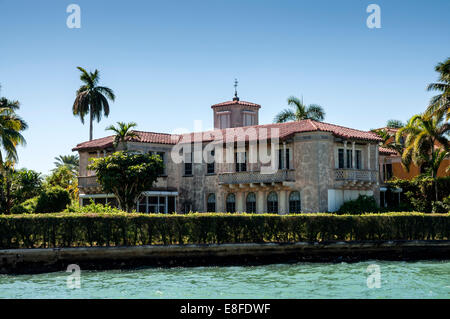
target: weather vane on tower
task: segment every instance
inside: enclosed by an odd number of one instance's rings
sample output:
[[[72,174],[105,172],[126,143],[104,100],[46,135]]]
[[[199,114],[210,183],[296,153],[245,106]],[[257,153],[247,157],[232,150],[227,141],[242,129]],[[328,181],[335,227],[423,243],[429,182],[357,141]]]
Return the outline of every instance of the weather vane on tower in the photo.
[[[237,94],[237,90],[238,82],[236,78],[234,82],[235,91],[235,95],[233,99],[235,101],[239,101],[239,98]]]

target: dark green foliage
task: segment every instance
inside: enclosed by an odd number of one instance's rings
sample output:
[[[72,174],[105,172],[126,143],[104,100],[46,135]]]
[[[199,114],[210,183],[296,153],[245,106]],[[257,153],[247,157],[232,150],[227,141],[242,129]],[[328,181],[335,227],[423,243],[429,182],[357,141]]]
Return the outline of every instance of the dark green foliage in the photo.
[[[131,212],[140,194],[144,191],[151,188],[158,177],[163,171],[164,166],[161,158],[157,155],[144,154],[132,152],[120,151],[105,157],[92,159],[92,164],[88,166],[88,169],[95,171],[99,183],[105,193],[111,193],[115,195],[118,201],[119,207],[127,212]]]
[[[345,202],[339,209],[338,214],[354,214],[371,213],[378,212],[379,208],[373,196],[359,195],[357,199],[355,200]]]
[[[164,244],[211,244],[314,241],[373,240],[450,240],[450,214],[394,213],[356,215],[312,214],[283,215],[261,214],[236,214],[198,213],[183,215],[142,214],[121,212],[112,208],[105,208],[106,214],[99,204],[90,208],[99,213],[86,213],[87,207],[56,214],[0,215],[0,249],[13,248],[104,246]]]
[[[56,186],[57,187],[52,187],[45,190],[38,196],[35,211],[41,213],[59,212],[64,210],[71,202],[70,195],[68,191],[60,187]]]
[[[401,202],[407,205],[407,207],[402,207],[406,210],[411,211],[432,212],[433,203],[435,200],[435,190],[432,177],[418,176],[411,180],[394,179],[386,183],[392,188],[402,188],[401,198]],[[438,199],[441,201],[450,195],[450,177],[437,177],[438,191]]]

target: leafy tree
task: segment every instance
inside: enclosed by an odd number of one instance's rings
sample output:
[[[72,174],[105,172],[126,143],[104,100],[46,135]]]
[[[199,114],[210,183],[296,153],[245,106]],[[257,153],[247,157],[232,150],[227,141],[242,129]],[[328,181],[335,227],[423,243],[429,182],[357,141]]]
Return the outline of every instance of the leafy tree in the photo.
[[[74,201],[78,198],[78,183],[77,174],[71,170],[68,166],[63,165],[59,167],[52,171],[50,175],[46,177],[45,184],[45,188],[54,187],[60,187],[68,191]]]
[[[79,169],[79,157],[78,155],[74,155],[70,154],[72,155],[61,155],[57,157],[55,157],[55,161],[54,163],[57,169],[58,168],[62,166],[67,166],[69,169],[77,174]]]
[[[65,209],[71,202],[70,196],[68,191],[58,186],[54,187],[51,187],[45,190],[41,193],[37,199],[35,210],[38,213],[46,213],[59,212]]]
[[[80,80],[84,83],[76,92],[76,98],[73,105],[73,114],[80,117],[81,122],[84,124],[84,116],[89,113],[90,119],[90,131],[89,140],[93,140],[93,121],[95,120],[100,121],[103,113],[106,117],[110,114],[110,109],[108,99],[114,102],[115,98],[114,92],[110,88],[98,85],[100,77],[97,69],[93,72],[88,72],[81,67],[76,67],[81,71]]]
[[[138,199],[143,191],[150,189],[156,181],[158,177],[163,171],[163,163],[160,157],[155,155],[135,153],[123,151],[119,151],[105,157],[92,159],[92,164],[88,165],[88,169],[95,171],[99,183],[102,187],[104,192],[114,194],[118,200],[119,208],[131,213]]]
[[[435,115],[438,117],[444,115],[447,121],[450,117],[450,58],[447,58],[447,60],[439,64],[435,67],[435,71],[439,73],[439,82],[429,84],[427,88],[428,91],[438,91],[442,93],[432,97],[426,112],[426,116]]]
[[[286,109],[277,114],[274,119],[274,122],[281,123],[291,121],[298,121],[306,119],[310,119],[318,121],[322,121],[325,117],[325,112],[321,106],[316,104],[306,105],[302,102],[304,101],[299,99],[296,97],[292,96],[287,99],[288,105],[293,109]]]
[[[15,172],[14,181],[15,186],[14,192],[15,202],[20,203],[32,198],[38,196],[43,189],[43,179],[40,173],[33,170],[22,169]]]
[[[403,127],[405,125],[402,121],[394,119],[392,119],[387,121],[386,127],[389,128],[397,129]]]
[[[114,131],[115,135],[114,142],[114,147],[117,148],[120,144],[122,145],[124,150],[128,150],[127,149],[126,141],[133,138],[137,136],[135,132],[131,131],[131,128],[135,127],[138,125],[134,122],[127,123],[121,122],[117,122],[117,126],[116,127],[112,125],[106,128],[106,130]]]
[[[399,144],[402,136],[406,136],[405,143],[405,148],[402,155],[402,164],[408,172],[410,164],[413,163],[418,166],[427,168],[427,172],[434,180],[436,202],[438,199],[438,185],[436,181],[438,170],[442,162],[449,154],[449,146],[448,135],[450,131],[450,125],[444,121],[444,114],[438,114],[433,116],[421,115],[416,115],[411,118],[406,125],[398,130],[396,134],[396,140]]]

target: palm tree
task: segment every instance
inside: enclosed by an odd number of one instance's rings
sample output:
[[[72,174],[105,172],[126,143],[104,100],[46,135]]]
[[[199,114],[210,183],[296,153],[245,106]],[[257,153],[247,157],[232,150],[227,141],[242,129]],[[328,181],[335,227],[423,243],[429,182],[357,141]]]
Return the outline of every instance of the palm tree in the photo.
[[[318,121],[322,121],[325,117],[325,113],[323,109],[320,105],[315,104],[305,105],[303,101],[293,96],[290,96],[287,101],[289,106],[290,106],[294,109],[285,109],[276,115],[273,122],[280,123],[291,121],[298,121],[306,119],[310,119]]]
[[[135,132],[130,129],[137,126],[138,125],[134,122],[127,123],[121,122],[117,122],[117,126],[112,125],[106,128],[106,130],[109,130],[115,132],[114,145],[115,148],[117,148],[119,144],[122,144],[124,149],[126,150],[127,149],[126,140],[130,139],[137,136]]]
[[[441,163],[449,155],[449,146],[448,135],[450,131],[450,125],[444,121],[444,114],[441,113],[433,116],[423,115],[416,115],[411,118],[406,125],[398,130],[396,134],[396,142],[400,143],[401,137],[406,135],[405,144],[405,148],[402,155],[402,164],[408,172],[411,163],[427,169],[427,173],[433,178],[435,187],[436,202],[438,198],[437,173]]]
[[[56,167],[56,169],[62,166],[66,166],[72,171],[76,173],[78,172],[79,166],[79,156],[77,155],[61,155],[57,157],[55,157],[55,161],[54,163]]]
[[[15,113],[20,107],[20,103],[17,101],[11,101],[4,97],[0,98],[0,165],[2,165],[6,157],[7,161],[16,162],[18,159],[17,151],[16,149],[17,145],[26,145],[26,141],[24,137],[21,133],[23,131],[28,127],[27,123],[19,116]],[[2,152],[2,148],[4,151],[6,156]]]
[[[84,83],[76,92],[76,98],[73,105],[73,114],[80,117],[82,123],[84,124],[84,116],[89,113],[90,117],[90,132],[89,139],[93,140],[93,121],[96,119],[99,123],[103,113],[106,117],[109,115],[110,111],[108,100],[115,101],[115,96],[113,92],[110,88],[102,86],[97,86],[100,78],[98,69],[93,72],[88,72],[84,69],[80,67],[76,67],[81,71],[80,80]]]
[[[400,154],[402,154],[404,147],[402,143],[397,143],[395,139],[395,134],[392,133],[388,130],[384,129],[373,129],[375,130],[370,130],[373,132],[383,139],[380,143],[380,146],[394,151]],[[388,158],[384,157],[384,162],[383,164],[385,173],[387,170],[387,159]]]
[[[444,114],[447,121],[450,117],[450,57],[444,62],[439,64],[434,68],[439,74],[439,82],[429,84],[427,88],[428,91],[437,91],[442,92],[432,98],[426,112],[428,116],[435,114],[439,116],[440,114]]]

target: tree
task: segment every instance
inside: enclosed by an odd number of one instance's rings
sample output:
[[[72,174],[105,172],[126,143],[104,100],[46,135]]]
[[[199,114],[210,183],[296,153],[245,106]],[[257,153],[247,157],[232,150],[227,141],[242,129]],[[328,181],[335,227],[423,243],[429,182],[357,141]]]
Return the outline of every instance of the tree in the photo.
[[[438,197],[437,172],[443,160],[448,156],[449,146],[448,135],[450,131],[450,125],[444,122],[444,114],[431,116],[423,115],[416,115],[411,118],[406,125],[398,130],[396,134],[396,140],[399,144],[402,136],[406,136],[405,142],[405,148],[402,154],[402,164],[408,172],[410,164],[413,163],[420,167],[426,168],[427,173],[434,179],[436,198],[438,202]]]
[[[4,97],[0,98],[0,164],[2,164],[4,160],[15,162],[18,160],[17,149],[16,150],[17,145],[25,145],[26,141],[21,132],[27,129],[28,125],[22,118],[15,113],[20,107],[20,103],[17,101],[11,101]],[[6,153],[2,154],[2,149]]]
[[[138,125],[134,122],[127,123],[121,122],[117,122],[117,126],[116,127],[112,125],[106,128],[106,130],[114,131],[115,135],[114,142],[114,147],[117,148],[120,144],[123,145],[123,149],[127,151],[127,148],[126,141],[133,138],[137,136],[135,132],[131,131],[131,128],[135,127]]]
[[[119,208],[128,212],[131,212],[135,206],[142,192],[151,188],[158,177],[163,171],[164,166],[160,157],[156,155],[134,153],[126,151],[119,151],[105,157],[99,158],[93,158],[91,163],[87,168],[96,172],[97,180],[102,187],[104,192],[109,193],[113,193],[117,199]]]
[[[108,100],[115,101],[115,96],[113,92],[110,88],[102,86],[97,86],[100,78],[98,69],[93,72],[88,72],[84,69],[80,67],[76,67],[81,71],[80,79],[84,84],[76,91],[76,98],[73,105],[73,114],[80,117],[81,122],[84,124],[84,118],[89,112],[90,120],[90,131],[89,140],[93,140],[93,121],[101,122],[102,114],[107,117],[109,115],[110,111]]]
[[[442,92],[432,98],[428,107],[425,114],[429,116],[434,115],[440,118],[440,115],[444,115],[447,121],[450,117],[450,58],[446,58],[448,59],[442,63],[438,63],[436,67],[435,66],[435,71],[439,73],[439,82],[429,84],[427,87],[427,91],[437,91]]]
[[[52,171],[51,175],[47,176],[45,182],[45,188],[56,187],[60,187],[68,191],[72,199],[75,200],[78,198],[78,184],[77,173],[72,170],[66,165],[62,165]]]
[[[403,127],[405,125],[402,121],[394,119],[392,119],[387,121],[386,127],[389,128],[397,129]]]
[[[323,109],[320,105],[315,104],[305,105],[303,101],[293,96],[292,96],[287,99],[288,104],[293,109],[286,109],[277,114],[274,119],[274,122],[279,123],[290,121],[298,121],[306,119],[310,119],[318,121],[322,121],[325,117],[325,113]]]
[[[15,184],[14,195],[15,199],[17,203],[21,203],[31,198],[35,197],[39,195],[43,188],[43,179],[40,173],[33,170],[22,169],[15,172],[14,180],[13,183]]]
[[[376,129],[371,131],[378,135],[378,136],[382,138],[382,142],[380,142],[380,146],[394,151],[402,155],[404,147],[400,140],[400,143],[398,143],[395,138],[395,134],[392,134],[389,130],[383,129]],[[383,163],[385,173],[387,170],[387,159],[388,158],[384,157],[384,161]]]
[[[54,163],[56,167],[56,169],[62,166],[67,166],[69,169],[77,174],[79,169],[79,156],[77,155],[61,155],[57,157],[55,157],[55,161]]]

